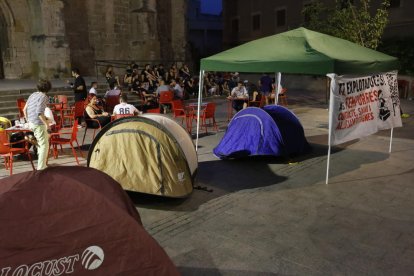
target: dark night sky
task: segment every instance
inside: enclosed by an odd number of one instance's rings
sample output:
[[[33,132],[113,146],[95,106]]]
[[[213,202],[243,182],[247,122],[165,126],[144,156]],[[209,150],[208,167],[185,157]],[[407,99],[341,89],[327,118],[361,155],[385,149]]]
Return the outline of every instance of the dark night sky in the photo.
[[[201,12],[203,13],[219,15],[222,10],[222,0],[201,0]]]

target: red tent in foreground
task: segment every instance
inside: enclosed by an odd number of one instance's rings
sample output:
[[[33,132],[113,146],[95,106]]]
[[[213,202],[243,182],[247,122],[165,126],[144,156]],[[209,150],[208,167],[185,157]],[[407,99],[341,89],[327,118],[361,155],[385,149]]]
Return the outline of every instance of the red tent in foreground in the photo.
[[[68,274],[81,275],[179,275],[178,271],[164,251],[142,226],[139,215],[131,201],[118,183],[105,174],[95,169],[80,167],[54,167],[42,171],[17,174],[0,181],[0,276],[21,275],[64,275]]]

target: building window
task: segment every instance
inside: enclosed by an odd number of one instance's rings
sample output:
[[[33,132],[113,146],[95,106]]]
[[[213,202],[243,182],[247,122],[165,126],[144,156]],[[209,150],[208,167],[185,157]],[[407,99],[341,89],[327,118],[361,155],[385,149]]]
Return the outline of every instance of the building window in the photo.
[[[233,33],[238,33],[239,31],[239,19],[233,19],[231,23],[231,29]]]
[[[400,0],[391,0],[390,3],[389,9],[390,8],[399,8],[401,5]]]
[[[281,9],[276,11],[276,27],[282,27],[286,25],[286,9]]]
[[[260,23],[261,23],[260,21],[261,17],[260,19],[260,14],[255,14],[257,15],[253,15],[252,18],[252,29],[255,30],[260,30],[261,26]]]

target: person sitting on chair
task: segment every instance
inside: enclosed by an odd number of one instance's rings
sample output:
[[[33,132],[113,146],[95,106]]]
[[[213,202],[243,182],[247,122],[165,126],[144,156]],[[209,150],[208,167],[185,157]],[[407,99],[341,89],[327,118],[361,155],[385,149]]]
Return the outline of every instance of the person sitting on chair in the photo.
[[[276,99],[278,86],[276,83],[275,78],[272,78],[272,91],[270,95],[266,98],[267,100],[266,104],[275,103]],[[285,95],[285,93],[287,90],[288,89],[284,88],[282,84],[280,84],[279,99]]]
[[[237,86],[232,89],[231,94],[228,98],[233,100],[232,106],[237,112],[247,107],[247,105],[246,101],[248,101],[248,97],[249,97],[248,93],[245,87],[244,86],[242,81],[239,81],[237,85]]]
[[[184,89],[180,86],[179,81],[180,80],[172,79],[170,85],[171,89],[174,93],[174,99],[179,99],[179,100],[183,99],[184,95],[183,90]]]
[[[89,119],[94,119],[98,120],[101,127],[105,126],[107,124],[111,121],[111,118],[108,113],[103,111],[96,103],[97,102],[97,98],[96,96],[92,96],[89,103],[86,108],[84,114],[86,123],[89,128],[99,128],[99,126],[96,121],[88,120]]]
[[[107,81],[108,85],[114,84],[115,85],[120,86],[119,80],[118,76],[115,76],[112,65],[108,65],[105,73],[105,77]]]
[[[128,115],[126,114],[133,115],[138,115],[139,113],[139,112],[136,107],[132,105],[127,103],[128,99],[126,94],[122,94],[120,98],[120,104],[119,104],[115,106],[113,111],[113,115]]]
[[[106,91],[104,98],[107,98],[109,96],[120,96],[122,94],[120,89],[118,89],[115,87],[115,83],[110,83],[109,86],[110,90]]]

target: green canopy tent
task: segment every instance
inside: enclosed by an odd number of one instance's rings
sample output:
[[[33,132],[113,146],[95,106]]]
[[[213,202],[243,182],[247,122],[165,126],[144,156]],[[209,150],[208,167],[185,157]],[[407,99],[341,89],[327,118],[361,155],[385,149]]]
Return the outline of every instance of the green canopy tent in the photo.
[[[387,71],[396,69],[400,66],[397,58],[376,51],[359,45],[346,40],[309,30],[305,28],[300,28],[255,40],[206,58],[201,59],[201,70],[210,71],[256,72],[276,72],[317,75],[325,75],[329,73],[334,73],[339,75],[346,74],[361,74]]]
[[[398,59],[371,49],[363,47],[359,45],[346,40],[309,30],[305,28],[298,28],[293,30],[255,40],[227,50],[209,57],[201,59],[199,84],[198,115],[199,117],[202,92],[204,71],[256,72],[254,73],[271,72],[277,72],[316,75],[325,75],[330,73],[334,73],[339,75],[346,74],[361,74],[383,72],[398,69],[399,65]],[[197,122],[197,132],[196,147],[198,146],[199,124]],[[280,86],[280,73],[278,79],[278,90]],[[278,96],[280,91],[276,91]]]

